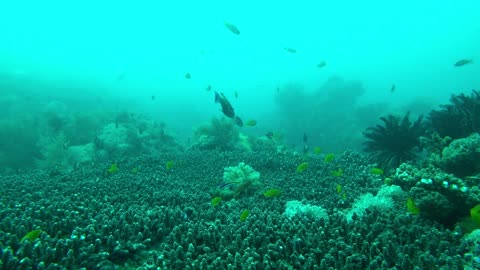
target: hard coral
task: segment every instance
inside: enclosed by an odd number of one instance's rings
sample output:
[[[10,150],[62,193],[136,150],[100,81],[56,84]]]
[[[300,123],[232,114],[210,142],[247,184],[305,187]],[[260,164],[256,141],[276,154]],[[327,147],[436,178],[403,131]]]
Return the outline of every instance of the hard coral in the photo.
[[[450,100],[452,104],[441,105],[441,109],[432,111],[429,116],[432,129],[439,133],[441,137],[449,136],[455,139],[467,137],[474,132],[480,132],[480,95],[477,91],[473,90],[470,96],[464,94],[456,95],[452,95]]]
[[[416,155],[416,151],[420,148],[419,143],[419,137],[425,134],[425,129],[422,121],[423,117],[419,116],[417,120],[412,123],[409,118],[409,112],[402,118],[391,115],[379,118],[385,125],[378,125],[366,129],[363,134],[368,139],[365,143],[365,150],[369,152],[373,152],[376,160],[381,164],[383,168],[394,168],[403,162],[413,159]]]
[[[233,122],[227,119],[223,118],[213,118],[209,124],[205,124],[200,126],[195,130],[194,135],[192,148],[203,150],[211,150],[230,151],[235,149],[240,139],[239,136],[239,130],[235,126]]]

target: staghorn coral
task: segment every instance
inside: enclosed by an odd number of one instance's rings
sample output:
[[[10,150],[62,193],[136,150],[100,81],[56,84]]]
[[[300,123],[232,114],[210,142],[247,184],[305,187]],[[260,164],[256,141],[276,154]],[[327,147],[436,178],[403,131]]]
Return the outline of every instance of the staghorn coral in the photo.
[[[409,112],[402,118],[391,115],[379,118],[385,125],[377,125],[374,127],[367,128],[363,133],[367,140],[365,143],[365,150],[374,154],[374,158],[381,164],[383,168],[395,168],[403,162],[414,159],[417,151],[420,148],[419,141],[420,136],[424,135],[425,129],[422,121],[424,117],[420,116],[412,123],[409,118]]]

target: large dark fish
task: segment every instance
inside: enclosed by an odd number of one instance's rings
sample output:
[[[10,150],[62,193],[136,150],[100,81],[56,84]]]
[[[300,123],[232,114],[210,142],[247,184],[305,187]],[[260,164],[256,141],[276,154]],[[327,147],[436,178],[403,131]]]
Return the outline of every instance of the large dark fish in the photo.
[[[473,62],[473,60],[469,59],[462,59],[458,61],[453,65],[456,67],[464,66],[465,65],[474,63]]]
[[[230,23],[226,22],[224,24],[227,28],[228,29],[233,33],[237,35],[240,35],[240,32],[238,28],[234,25]]]
[[[234,120],[235,120],[236,124],[240,126],[243,126],[243,122],[239,117],[235,115],[234,109],[230,102],[228,100],[223,93],[221,93],[215,92],[215,103],[220,103],[222,110],[223,114],[228,117]]]

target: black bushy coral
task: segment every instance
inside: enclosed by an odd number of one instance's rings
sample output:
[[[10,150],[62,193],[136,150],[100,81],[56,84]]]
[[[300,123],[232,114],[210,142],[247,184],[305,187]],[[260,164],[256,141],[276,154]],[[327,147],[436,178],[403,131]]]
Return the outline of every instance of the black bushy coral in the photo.
[[[374,127],[370,127],[365,130],[363,134],[368,139],[365,143],[365,150],[374,153],[374,156],[383,168],[395,168],[401,163],[415,158],[416,154],[420,147],[419,144],[419,137],[425,134],[425,128],[423,124],[423,117],[419,116],[417,120],[412,123],[409,118],[409,112],[403,118],[391,115],[380,118],[384,125],[379,124]]]
[[[442,137],[448,136],[454,139],[464,138],[475,132],[480,132],[480,95],[477,91],[473,90],[470,96],[464,94],[456,95],[452,95],[450,100],[452,104],[441,105],[441,109],[430,112],[430,124],[433,130],[437,132]]]

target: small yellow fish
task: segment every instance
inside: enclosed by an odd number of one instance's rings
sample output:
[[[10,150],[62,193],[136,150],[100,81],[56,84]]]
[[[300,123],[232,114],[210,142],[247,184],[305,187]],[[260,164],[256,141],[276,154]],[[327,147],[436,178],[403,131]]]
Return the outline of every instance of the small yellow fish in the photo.
[[[250,127],[256,126],[257,122],[257,121],[252,119],[245,122],[246,127],[247,126],[252,126]]]
[[[343,187],[339,184],[337,184],[336,187],[336,191],[339,195],[342,191]]]
[[[248,210],[244,210],[240,215],[240,221],[244,222],[247,218],[249,216],[249,212]]]
[[[331,171],[331,175],[335,177],[341,177],[343,174],[343,170],[341,169],[337,169],[339,170],[335,170]]]
[[[420,212],[420,208],[417,207],[413,199],[414,198],[409,197],[407,200],[406,204],[408,212],[409,212],[414,215],[418,215]]]
[[[280,189],[270,189],[265,192],[264,193],[263,195],[268,198],[271,198],[280,196],[282,192]]]
[[[324,158],[324,162],[328,163],[334,160],[335,156],[334,153],[330,153],[326,154]]]
[[[39,229],[35,230],[33,230],[27,233],[26,235],[21,238],[20,242],[23,242],[25,240],[30,240],[28,241],[32,242],[38,238],[41,234],[43,231]]]
[[[222,198],[220,197],[214,197],[213,199],[212,197],[211,204],[214,208],[215,207],[219,205],[222,200]]]
[[[112,174],[117,173],[118,171],[118,167],[116,163],[113,163],[108,170],[109,173]]]
[[[315,146],[313,150],[315,154],[320,154],[321,152],[321,148],[317,146],[316,148]]]
[[[298,172],[296,173],[301,173],[305,171],[308,167],[308,163],[307,162],[304,162],[300,163],[297,167],[296,171]]]
[[[166,164],[166,168],[167,170],[171,170],[174,165],[174,162],[172,161],[168,161]]]
[[[370,171],[372,174],[377,175],[383,175],[384,171],[380,168],[374,167],[376,168],[372,168]]]
[[[387,177],[384,179],[384,184],[388,186],[394,185],[393,184],[393,180],[391,178]]]

